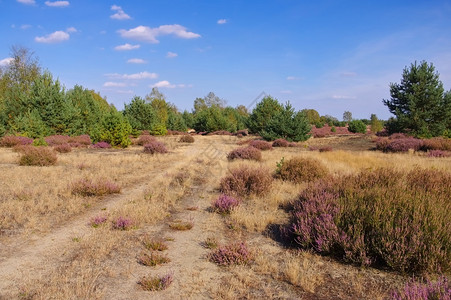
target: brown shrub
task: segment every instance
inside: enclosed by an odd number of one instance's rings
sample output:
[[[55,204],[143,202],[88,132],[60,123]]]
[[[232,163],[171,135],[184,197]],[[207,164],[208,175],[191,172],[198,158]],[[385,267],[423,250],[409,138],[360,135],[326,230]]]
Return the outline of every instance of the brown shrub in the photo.
[[[424,139],[423,142],[423,146],[422,144],[421,150],[425,151],[432,150],[438,150],[451,151],[451,139],[445,139],[440,137],[438,138]]]
[[[154,154],[157,153],[167,153],[168,151],[163,143],[160,142],[155,140],[155,141],[149,143],[144,145],[144,153]]]
[[[63,153],[67,153],[72,151],[72,150],[71,146],[67,143],[65,144],[60,144],[53,147],[53,148],[56,152]]]
[[[246,166],[241,167],[237,168],[230,171],[230,174],[222,179],[220,185],[220,191],[225,194],[234,196],[247,196],[253,194],[260,195],[269,191],[270,190],[273,179],[268,170],[264,168],[253,168]]]
[[[287,140],[283,139],[277,139],[273,141],[272,147],[289,147],[289,142]]]
[[[21,148],[21,152],[22,154],[19,161],[19,165],[38,166],[46,166],[55,165],[57,160],[56,153],[52,150],[48,148],[44,147],[38,147],[29,146]]]
[[[272,144],[269,142],[261,140],[253,140],[251,141],[250,141],[249,145],[253,147],[263,151],[267,150],[271,150],[272,148]]]
[[[3,147],[12,147],[22,145],[22,146],[27,145],[29,145],[33,143],[33,139],[27,137],[19,136],[5,135],[7,136],[3,136],[0,140],[0,146]]]
[[[137,143],[138,145],[143,146],[146,144],[147,144],[151,143],[157,140],[153,136],[149,135],[140,135],[138,138]]]
[[[192,135],[188,135],[184,134],[186,135],[182,135],[179,140],[179,142],[184,143],[194,143],[194,137],[190,136]]]
[[[250,146],[246,147],[238,148],[232,151],[227,155],[227,159],[229,160],[240,159],[246,159],[260,161],[262,157],[261,152],[260,150],[254,147]]]
[[[286,161],[283,161],[279,164],[276,172],[282,180],[290,181],[298,183],[303,182],[308,182],[324,177],[328,174],[327,168],[317,160],[310,158],[306,158],[296,157]]]

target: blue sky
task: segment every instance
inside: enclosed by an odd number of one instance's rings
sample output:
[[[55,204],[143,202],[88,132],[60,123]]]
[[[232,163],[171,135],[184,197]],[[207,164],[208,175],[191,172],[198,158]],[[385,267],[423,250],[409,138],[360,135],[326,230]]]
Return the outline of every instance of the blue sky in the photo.
[[[385,119],[391,116],[381,100],[389,97],[389,82],[400,82],[403,68],[416,60],[425,60],[434,64],[446,89],[451,89],[451,1],[371,1],[326,0],[312,1],[293,0],[263,1],[176,1],[172,0],[150,1],[91,1],[79,0],[57,1],[23,0],[0,0],[0,65],[8,61],[12,45],[24,46],[34,51],[42,66],[47,69],[69,89],[76,84],[98,91],[120,110],[136,95],[144,97],[155,85],[181,110],[191,110],[195,97],[202,97],[212,91],[231,106],[248,105],[263,91],[282,102],[290,101],[296,109],[314,108],[322,115],[329,114],[341,119],[344,111],[351,111],[354,118],[369,118],[372,112]]]

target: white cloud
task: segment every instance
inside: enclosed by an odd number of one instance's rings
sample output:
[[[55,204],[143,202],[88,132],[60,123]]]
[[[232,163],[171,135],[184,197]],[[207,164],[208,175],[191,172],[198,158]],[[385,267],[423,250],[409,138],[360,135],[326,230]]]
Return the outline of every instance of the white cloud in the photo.
[[[154,73],[150,73],[146,71],[142,72],[133,74],[121,74],[115,73],[109,74],[105,74],[105,76],[116,79],[129,79],[133,80],[146,79],[154,79],[158,77],[158,74]]]
[[[168,58],[173,58],[178,56],[178,54],[173,52],[168,52],[166,56]]]
[[[77,29],[74,27],[70,27],[66,29],[66,32],[69,33],[73,33],[77,32]]]
[[[124,11],[121,7],[116,5],[112,5],[111,8],[111,10],[116,11],[116,13],[110,16],[110,18],[118,20],[124,20],[131,19],[131,17],[127,14]]]
[[[135,45],[133,45],[126,43],[127,44],[117,46],[114,48],[115,50],[120,51],[133,50],[141,48],[139,44]]]
[[[123,87],[127,86],[127,84],[122,82],[106,82],[102,85],[105,87]]]
[[[183,84],[172,84],[168,81],[166,80],[162,80],[164,81],[160,81],[150,86],[152,88],[156,87],[157,88],[179,88],[192,87],[192,85],[190,83],[189,85]]]
[[[127,30],[122,29],[117,32],[124,38],[127,38],[152,43],[160,43],[157,39],[158,36],[169,35],[174,35],[177,37],[185,39],[199,38],[200,36],[199,34],[187,31],[186,27],[176,24],[172,25],[162,25],[156,28],[152,28],[145,26],[140,26]]]
[[[287,79],[285,80],[301,80],[304,78],[300,77],[293,76],[289,76],[285,78]]]
[[[65,7],[70,5],[69,1],[56,1],[50,2],[52,1],[47,1],[46,0],[45,5],[52,7]]]
[[[24,24],[19,27],[23,30],[25,30],[31,28],[32,26],[28,24]]]
[[[24,4],[30,5],[34,5],[35,4],[35,0],[17,0],[17,2]]]
[[[0,60],[0,67],[7,66],[14,60],[14,59],[10,57],[8,58],[7,58]]]
[[[70,36],[67,32],[61,31],[56,31],[48,35],[40,37],[35,37],[35,41],[39,43],[57,43],[69,40]]]
[[[335,99],[355,99],[357,98],[353,96],[339,95],[333,95],[332,98]]]
[[[144,60],[139,58],[133,58],[128,60],[127,59],[127,63],[140,64],[145,64],[148,62]]]
[[[227,20],[225,19],[219,19],[217,22],[217,24],[226,24],[227,22]]]

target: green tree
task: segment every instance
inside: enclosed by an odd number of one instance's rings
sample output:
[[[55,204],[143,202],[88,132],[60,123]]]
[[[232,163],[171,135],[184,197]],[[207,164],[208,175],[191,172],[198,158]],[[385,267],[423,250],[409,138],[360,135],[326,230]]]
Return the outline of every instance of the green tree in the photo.
[[[259,133],[264,139],[269,140],[273,140],[281,138],[285,139],[289,141],[295,141],[295,142],[307,140],[310,136],[311,127],[306,116],[303,112],[295,112],[294,109],[288,101],[275,115],[274,115]]]
[[[349,111],[345,111],[343,114],[343,120],[344,122],[348,122],[352,121],[352,113]]]
[[[248,127],[251,133],[257,133],[262,131],[273,117],[278,114],[278,112],[282,110],[283,106],[275,99],[270,96],[267,96],[261,100],[256,106],[249,117],[248,122]]]
[[[348,123],[348,129],[350,132],[357,133],[366,133],[366,130],[367,128],[365,124],[362,120],[353,120]]]
[[[321,122],[320,116],[318,112],[314,109],[304,109],[300,112],[303,112],[306,116],[308,120],[309,124],[317,124]]]
[[[154,110],[150,103],[147,103],[145,100],[138,96],[135,96],[129,104],[125,104],[123,114],[128,120],[134,131],[151,130],[156,125],[157,121]]]
[[[411,133],[416,136],[423,137],[439,136],[447,134],[450,130],[450,115],[449,111],[450,107],[448,94],[444,92],[443,84],[439,79],[439,73],[435,71],[433,64],[428,64],[425,60],[418,64],[416,62],[405,68],[402,75],[401,83],[390,83],[390,99],[382,101],[388,108],[390,112],[397,117],[389,121],[389,131],[398,131]]]
[[[382,130],[383,128],[383,122],[377,118],[376,114],[371,114],[370,120],[371,132],[376,133]]]
[[[100,139],[111,144],[112,146],[125,148],[131,144],[130,138],[129,137],[132,131],[132,128],[128,121],[122,114],[115,110],[112,110],[104,116],[102,124],[102,131]]]

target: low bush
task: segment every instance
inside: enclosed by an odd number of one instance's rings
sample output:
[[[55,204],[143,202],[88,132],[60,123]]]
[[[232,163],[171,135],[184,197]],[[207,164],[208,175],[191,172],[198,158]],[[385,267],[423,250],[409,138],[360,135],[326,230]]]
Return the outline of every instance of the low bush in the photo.
[[[17,136],[7,135],[8,136],[3,136],[0,140],[0,146],[3,147],[12,147],[22,145],[30,145],[33,143],[33,139],[26,137],[21,136]]]
[[[163,264],[170,262],[170,259],[165,255],[161,254],[157,252],[143,252],[138,258],[138,263],[139,263],[145,266],[155,266]]]
[[[67,143],[65,144],[58,144],[53,147],[53,148],[56,152],[63,153],[68,153],[72,151],[72,147],[68,144]]]
[[[249,142],[249,144],[250,146],[258,149],[263,151],[267,150],[271,150],[272,148],[272,143],[266,141],[260,140],[253,140]]]
[[[121,189],[119,185],[104,179],[101,179],[95,182],[89,179],[81,179],[71,184],[71,190],[72,194],[77,195],[86,196],[90,197],[91,196],[101,196],[109,194],[120,193]]]
[[[400,134],[397,134],[395,137],[391,136],[388,138],[379,138],[376,142],[376,149],[385,152],[406,152],[410,150],[419,151],[423,145],[423,140],[411,137],[404,137]]]
[[[240,201],[234,197],[223,194],[222,194],[214,201],[212,206],[215,211],[222,214],[226,214],[230,213],[233,209],[239,205]]]
[[[333,151],[332,147],[328,146],[323,146],[325,147],[320,147],[319,150],[319,152],[329,152]]]
[[[348,126],[348,130],[353,133],[363,133],[363,134],[367,132],[367,128],[365,124],[360,120],[353,120],[349,122]]]
[[[247,146],[249,147],[244,147],[238,148],[232,151],[227,155],[227,159],[229,160],[240,159],[244,159],[260,161],[262,159],[262,155],[260,150],[251,146]]]
[[[359,174],[321,180],[305,189],[293,204],[292,218],[288,231],[293,242],[306,249],[312,249],[322,254],[329,254],[349,262],[364,265],[384,266],[396,271],[412,273],[435,272],[449,272],[451,268],[451,234],[449,224],[451,224],[451,203],[449,199],[451,192],[451,174],[442,171],[415,169],[407,174],[389,169],[380,169],[376,170],[366,170]]]
[[[451,156],[451,152],[447,151],[437,150],[432,150],[428,151],[428,157],[449,157]]]
[[[283,139],[276,139],[274,142],[273,140],[272,147],[289,147],[289,142],[287,140]]]
[[[145,236],[142,242],[145,248],[149,250],[162,251],[167,250],[168,248],[168,246],[163,239],[151,238],[147,236]]]
[[[70,137],[66,135],[53,135],[45,137],[45,140],[49,146],[55,146],[59,145],[68,144],[70,141]]]
[[[57,161],[57,157],[56,152],[51,149],[43,147],[26,146],[21,149],[21,155],[19,161],[19,165],[26,166],[48,166],[55,165]]]
[[[79,136],[74,136],[69,138],[69,143],[79,144],[84,146],[85,147],[86,147],[92,144],[92,141],[89,135],[81,135]]]
[[[109,217],[102,215],[98,215],[100,216],[94,216],[96,217],[92,218],[89,224],[93,227],[96,228],[102,225],[103,224],[105,224],[108,218]]]
[[[162,276],[158,276],[142,277],[138,282],[138,283],[144,290],[149,291],[159,291],[167,289],[171,284],[173,281],[173,273],[167,273],[166,275]]]
[[[217,130],[219,131],[214,131],[207,134],[208,135],[224,135],[231,136],[232,134],[231,132],[224,130]]]
[[[430,150],[434,150],[451,151],[451,139],[446,139],[439,137],[441,138],[424,139],[422,145],[421,150],[426,151]]]
[[[168,151],[166,147],[163,143],[160,142],[155,140],[155,141],[148,143],[144,145],[144,153],[154,154],[159,153],[163,154],[164,153],[168,153]]]
[[[276,175],[283,180],[289,181],[297,183],[314,181],[315,180],[324,177],[328,174],[327,168],[316,159],[308,158],[296,157],[289,160],[280,162],[276,171]]]
[[[112,147],[110,144],[106,142],[101,141],[91,146],[91,148],[98,149],[108,149]]]
[[[451,299],[451,285],[446,277],[442,276],[435,282],[433,282],[428,280],[424,283],[413,280],[407,283],[404,288],[397,291],[391,293],[391,299],[396,300],[447,300]]]
[[[123,230],[123,231],[132,229],[134,227],[134,223],[131,219],[120,216],[118,218],[113,221],[112,222],[112,228],[116,230]]]
[[[194,137],[190,136],[192,135],[188,135],[184,134],[186,135],[182,135],[179,140],[179,142],[186,143],[194,143]]]
[[[220,185],[220,191],[225,194],[231,196],[236,196],[240,197],[252,195],[262,195],[270,190],[273,179],[270,173],[267,169],[259,167],[260,168],[253,168],[246,166],[241,167],[237,168],[230,171],[230,174],[222,179]]]
[[[32,145],[37,147],[40,146],[48,146],[48,145],[44,138],[37,138],[36,140],[35,138],[32,144]]]
[[[239,135],[244,136],[248,136],[249,134],[248,130],[246,129],[242,130],[238,130],[235,134],[237,136]]]
[[[218,247],[217,249],[210,253],[209,257],[210,261],[211,261],[219,265],[227,266],[230,265],[243,265],[248,264],[253,261],[253,256],[244,242],[237,242],[239,243],[234,243],[223,246]]]
[[[137,144],[141,146],[144,146],[146,144],[152,143],[156,141],[156,138],[150,135],[140,135],[138,138]]]

